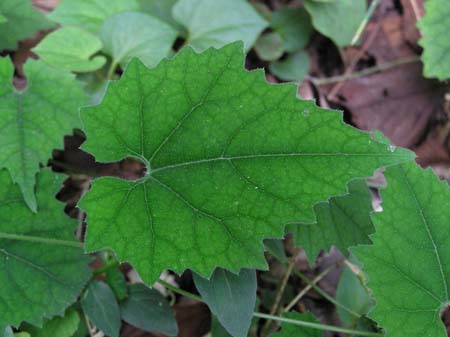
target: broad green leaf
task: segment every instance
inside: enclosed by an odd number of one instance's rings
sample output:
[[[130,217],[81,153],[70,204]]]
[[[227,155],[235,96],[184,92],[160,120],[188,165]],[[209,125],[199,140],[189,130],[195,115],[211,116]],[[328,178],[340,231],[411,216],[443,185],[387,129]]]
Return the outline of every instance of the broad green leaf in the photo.
[[[14,337],[14,334],[12,328],[9,326],[8,326],[0,331],[2,331],[2,333],[1,337]]]
[[[219,268],[214,271],[209,281],[196,274],[192,274],[196,287],[203,299],[209,307],[211,311],[218,319],[224,328],[234,337],[247,337],[250,326],[256,302],[257,283],[255,270],[243,269],[238,274],[234,274],[225,270]]]
[[[450,191],[447,182],[440,182],[430,169],[424,170],[414,163],[408,163],[386,169],[387,188],[382,192],[383,212],[372,215],[377,231],[372,237],[373,245],[357,247],[351,250],[363,264],[369,279],[368,286],[371,288],[376,301],[376,306],[368,315],[386,330],[386,336],[431,337],[447,337],[446,330],[440,319],[440,311],[449,304],[450,252],[448,248],[450,243],[449,228],[450,209],[448,205],[450,198]]]
[[[74,335],[78,328],[80,323],[80,318],[78,312],[74,309],[68,309],[63,317],[55,317],[45,322],[42,328],[39,328],[31,326],[27,326],[24,330],[34,337],[48,337],[52,336],[63,337],[70,337]]]
[[[30,334],[26,332],[17,332],[19,333],[15,333],[14,336],[15,337],[33,337],[31,336],[30,335]]]
[[[319,32],[328,37],[339,47],[343,47],[349,45],[352,39],[365,16],[367,5],[367,0],[342,0],[331,2],[319,2],[312,0],[305,0],[305,7],[311,16],[313,25]]]
[[[254,47],[255,51],[260,59],[267,61],[274,61],[278,59],[282,56],[284,52],[283,41],[279,34],[275,32],[269,32],[269,33],[261,35],[256,42]]]
[[[102,49],[102,44],[99,38],[83,29],[69,26],[59,29],[45,37],[43,41],[38,44],[39,45],[32,50],[45,62],[53,67],[65,70],[77,72],[90,72],[100,68],[106,63],[106,58],[102,56],[92,56]]]
[[[158,291],[149,288],[142,284],[134,284],[129,287],[129,295],[127,299],[120,304],[121,316],[123,320],[132,325],[146,331],[159,333],[170,336],[178,336],[178,329],[173,310],[162,295]]]
[[[284,247],[283,240],[277,239],[265,239],[264,242],[265,247],[269,252],[271,254],[277,259],[281,262],[286,263],[284,262],[288,262],[288,259],[286,255]]]
[[[81,305],[84,312],[96,327],[109,337],[118,337],[121,324],[119,305],[112,290],[106,283],[97,281],[92,281],[83,295],[81,299]]]
[[[355,273],[348,265],[346,265],[340,277],[336,293],[336,300],[341,304],[355,313],[361,316],[366,315],[375,304],[364,283],[364,277]],[[345,310],[339,306],[336,309],[339,315],[340,320],[347,326],[353,328],[357,328],[361,319],[356,316],[351,314],[348,310]],[[361,265],[353,257],[349,260],[357,269]],[[360,269],[358,273],[362,273]]]
[[[313,32],[313,28],[310,17],[304,8],[282,8],[273,12],[271,22],[271,26],[282,38],[284,42],[284,49],[288,52],[294,52],[306,47]]]
[[[0,24],[4,24],[4,23],[8,22],[8,18],[2,14],[0,12]]]
[[[139,11],[139,3],[135,0],[62,0],[58,6],[49,16],[49,18],[65,26],[74,26],[85,29],[93,33],[98,33],[105,20],[115,14],[130,11]]]
[[[0,326],[10,325],[17,327],[23,321],[40,327],[44,318],[50,318],[56,315],[63,315],[66,308],[75,301],[81,290],[91,275],[88,265],[90,260],[88,256],[83,254],[82,244],[76,241],[73,234],[76,226],[76,221],[69,219],[64,213],[64,205],[55,199],[55,195],[61,187],[62,179],[48,170],[44,170],[38,175],[36,193],[40,212],[36,213],[31,212],[24,202],[20,190],[11,180],[7,171],[3,169],[0,173],[0,246]]]
[[[330,196],[345,193],[347,181],[357,176],[370,176],[377,167],[410,160],[413,156],[409,151],[389,147],[372,140],[368,134],[344,125],[340,113],[318,108],[313,102],[297,100],[295,85],[271,85],[266,82],[262,71],[247,72],[243,67],[244,56],[241,43],[235,43],[219,50],[211,49],[199,55],[190,48],[185,48],[171,60],[163,60],[155,69],[148,69],[137,60],[132,61],[120,80],[110,83],[102,104],[81,110],[87,140],[82,148],[91,153],[101,162],[113,162],[128,157],[138,158],[147,165],[147,175],[136,182],[107,177],[94,180],[92,188],[81,200],[80,205],[88,214],[87,250],[91,252],[108,247],[116,252],[120,260],[132,263],[147,284],[152,285],[164,269],[170,269],[180,273],[188,267],[207,278],[217,266],[237,272],[242,268],[266,268],[262,239],[282,237],[286,222],[314,222],[312,206]]]
[[[106,273],[106,281],[111,288],[115,295],[118,300],[122,300],[126,298],[128,296],[126,280],[125,277],[119,268],[110,268]]]
[[[304,249],[310,263],[313,263],[315,259],[322,249],[329,251],[332,246],[336,246],[343,254],[348,255],[347,247],[370,243],[369,235],[375,231],[370,216],[372,209],[370,192],[364,180],[354,180],[348,184],[349,194],[332,198],[329,202],[320,203],[314,206],[314,210],[317,218],[317,222],[313,224],[288,225],[288,230],[294,234],[294,238],[296,245],[300,246]]]
[[[324,335],[322,331],[315,329],[291,324],[282,322],[281,325],[281,331],[270,335],[270,337],[323,337]],[[283,314],[284,318],[314,323],[319,323],[319,321],[314,317],[312,313],[309,312],[301,314],[297,312],[291,312]]]
[[[310,64],[309,57],[308,53],[304,49],[294,53],[287,56],[286,59],[274,62],[269,65],[270,71],[281,80],[290,81],[294,81],[301,82],[309,72]]]
[[[173,17],[188,30],[187,42],[197,51],[202,51],[210,47],[218,48],[235,41],[242,40],[246,49],[250,49],[255,42],[260,33],[267,27],[267,23],[254,9],[246,0],[179,0],[173,8]]]
[[[85,96],[81,87],[72,74],[59,71],[40,61],[31,60],[26,63],[24,70],[27,77],[28,85],[24,91],[18,92],[12,84],[14,70],[11,62],[6,58],[2,58],[0,64],[0,169],[6,167],[9,171],[14,182],[18,183],[22,191],[26,202],[32,210],[36,211],[37,207],[34,193],[35,183],[35,176],[39,169],[40,163],[45,164],[50,157],[53,149],[63,147],[63,136],[72,133],[73,128],[80,127],[78,108],[85,102]]]
[[[154,66],[163,58],[167,56],[176,38],[177,34],[176,30],[162,21],[156,18],[146,14],[134,12],[128,12],[115,15],[106,20],[101,29],[100,35],[104,46],[104,51],[111,55],[113,64],[121,64],[123,69],[133,57],[138,57],[146,66]]]
[[[169,24],[177,30],[181,30],[183,28],[175,20],[172,15],[172,9],[178,0],[138,0],[140,4],[142,11],[155,17]]]
[[[423,37],[419,40],[419,44],[423,47],[422,60],[424,64],[424,75],[427,77],[434,77],[443,80],[450,79],[450,41],[449,37],[450,25],[450,7],[447,0],[429,0],[425,2],[426,15],[419,21],[418,25]]]
[[[31,0],[0,0],[0,12],[3,19],[0,23],[0,51],[7,49],[12,50],[16,49],[18,41],[31,37],[40,30],[49,29],[55,25],[50,21],[41,13],[34,8],[33,8]]]
[[[216,316],[212,315],[211,316],[211,337],[232,337],[222,325],[221,325]]]

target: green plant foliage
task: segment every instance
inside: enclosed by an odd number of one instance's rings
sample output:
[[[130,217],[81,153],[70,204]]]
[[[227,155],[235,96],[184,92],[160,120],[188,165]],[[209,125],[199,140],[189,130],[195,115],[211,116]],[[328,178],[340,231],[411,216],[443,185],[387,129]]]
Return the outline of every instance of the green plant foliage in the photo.
[[[278,59],[283,55],[284,51],[283,40],[279,34],[275,32],[269,32],[271,33],[264,34],[259,37],[254,47],[255,50],[258,56],[261,60],[270,61],[274,61]]]
[[[17,48],[18,41],[31,37],[40,30],[49,29],[55,25],[32,6],[31,0],[0,0],[0,11],[2,19],[0,21],[0,51],[7,49],[13,50]]]
[[[250,49],[255,42],[260,33],[267,27],[267,23],[254,9],[246,0],[179,0],[173,8],[173,16],[175,20],[184,26],[188,32],[187,41],[196,51],[202,51],[210,47],[214,47],[218,48],[237,40],[242,40],[246,49]]]
[[[375,231],[370,216],[370,212],[372,211],[371,196],[365,181],[361,179],[350,182],[348,186],[349,194],[333,198],[328,202],[319,203],[313,207],[317,218],[317,222],[313,224],[288,225],[288,230],[294,234],[294,238],[296,245],[300,246],[304,249],[310,263],[313,263],[315,259],[322,249],[328,250],[333,246],[337,246],[344,254],[348,253],[346,248],[360,244],[370,243],[369,235]]]
[[[449,302],[448,288],[450,255],[449,249],[448,220],[450,216],[450,209],[447,205],[450,198],[450,190],[446,182],[440,182],[430,169],[423,170],[414,163],[409,163],[386,169],[387,188],[382,192],[383,212],[372,214],[377,231],[372,237],[373,245],[354,248],[352,250],[363,264],[369,278],[369,285],[375,297],[376,305],[369,315],[386,330],[386,336],[431,337],[447,337],[446,330],[440,319],[440,312]]]
[[[43,318],[50,318],[56,315],[63,315],[66,308],[75,301],[79,293],[89,278],[91,273],[88,267],[89,257],[83,254],[80,243],[75,240],[73,233],[77,222],[69,219],[64,213],[64,205],[55,199],[55,195],[61,186],[62,179],[48,170],[44,170],[38,175],[36,192],[40,211],[36,214],[30,211],[23,201],[20,190],[11,180],[7,171],[3,169],[0,173],[0,183],[2,187],[0,191],[0,310],[0,326],[11,325],[17,327],[23,320],[36,326],[41,326]]]
[[[319,330],[314,329],[305,327],[302,327],[285,323],[281,323],[281,331],[270,335],[270,337],[323,337],[324,333]],[[314,317],[312,313],[308,312],[308,313],[301,314],[297,312],[291,312],[283,314],[283,317],[286,318],[314,323],[319,323],[319,321]]]
[[[115,14],[105,21],[101,29],[100,35],[103,42],[105,52],[111,55],[113,64],[121,64],[123,69],[133,57],[138,57],[146,66],[155,66],[160,60],[168,55],[175,40],[177,35],[177,31],[169,25],[162,21],[156,18],[146,14],[134,12]]]
[[[255,270],[243,269],[238,274],[234,274],[222,269],[218,268],[213,273],[210,280],[205,279],[195,274],[193,276],[196,287],[202,297],[209,307],[211,311],[217,318],[223,327],[234,337],[247,337],[250,326],[256,302],[257,283]]]
[[[304,50],[301,50],[289,55],[283,60],[277,61],[270,64],[269,67],[270,71],[276,76],[282,80],[287,81],[294,81],[301,82],[309,72],[310,62],[308,53]]]
[[[264,245],[268,252],[272,255],[278,260],[283,263],[287,263],[288,259],[286,255],[284,247],[283,240],[277,239],[267,239],[265,240],[264,241]]]
[[[182,28],[174,19],[172,15],[172,9],[178,0],[138,0],[140,4],[142,11],[153,16],[158,18],[163,21],[169,24],[177,30],[181,30]]]
[[[306,47],[313,32],[313,28],[310,17],[304,8],[282,8],[273,12],[271,20],[271,26],[282,38],[284,42],[284,49],[288,52],[294,52]]]
[[[366,0],[341,0],[332,2],[324,1],[305,0],[305,7],[311,16],[313,25],[319,32],[328,37],[339,47],[343,47],[349,45],[359,26],[365,17],[367,5]]]
[[[106,280],[108,284],[111,288],[115,295],[118,300],[122,300],[126,298],[128,294],[127,286],[125,277],[119,268],[110,268],[106,273]]]
[[[262,243],[265,238],[281,237],[287,222],[314,222],[312,206],[332,195],[345,193],[347,181],[356,176],[368,176],[378,167],[409,160],[414,156],[408,151],[372,141],[368,134],[344,125],[339,113],[318,108],[310,101],[297,100],[295,85],[271,85],[266,82],[262,71],[246,72],[243,67],[242,43],[235,43],[219,50],[211,49],[199,55],[190,48],[185,48],[171,60],[163,60],[155,69],[148,69],[137,60],[132,61],[119,81],[111,82],[102,104],[81,110],[87,140],[81,148],[96,156],[99,162],[117,161],[127,157],[134,157],[146,164],[147,175],[136,182],[107,177],[95,180],[91,189],[79,203],[88,215],[87,250],[91,252],[108,247],[114,250],[120,259],[131,262],[147,284],[152,285],[165,268],[180,272],[190,268],[207,278],[217,266],[237,272],[242,268],[266,268]]]
[[[14,335],[13,331],[10,326],[5,327],[7,328],[1,329],[2,334],[1,337],[14,337]]]
[[[121,325],[121,322],[119,305],[111,288],[105,283],[97,281],[92,281],[83,295],[81,299],[81,305],[84,312],[96,327],[108,336],[113,337],[118,337]]]
[[[79,72],[90,72],[100,68],[106,63],[106,58],[102,56],[92,56],[102,49],[102,44],[99,38],[92,34],[80,28],[67,26],[57,30],[44,38],[33,51],[37,53],[42,60],[48,64],[54,67],[65,70]]]
[[[24,91],[18,92],[12,84],[14,68],[8,58],[2,58],[0,62],[0,148],[0,168],[6,167],[9,171],[14,182],[18,183],[22,191],[26,202],[32,210],[36,211],[37,207],[34,193],[35,183],[35,176],[39,169],[40,162],[45,164],[51,155],[51,151],[56,148],[62,148],[64,135],[72,133],[73,128],[80,127],[78,108],[85,102],[85,96],[81,87],[72,74],[59,71],[40,61],[28,61],[24,67],[28,85]]]
[[[55,10],[49,15],[49,18],[65,26],[74,26],[85,29],[93,33],[98,33],[105,20],[109,17],[119,13],[130,11],[138,11],[140,7],[137,0],[66,0],[62,0]]]
[[[146,331],[160,333],[169,336],[178,336],[178,329],[173,310],[162,295],[158,291],[149,288],[142,284],[136,284],[129,287],[129,295],[127,299],[120,304],[121,315],[123,320],[132,325]]]
[[[422,60],[424,64],[424,75],[427,77],[434,77],[443,80],[450,79],[450,40],[448,36],[450,29],[450,7],[447,0],[429,0],[425,2],[426,14],[417,25],[422,33],[422,37],[418,43],[423,47]]]
[[[74,309],[68,309],[63,317],[55,317],[45,322],[42,328],[37,328],[32,326],[28,326],[22,330],[24,330],[34,337],[48,337],[52,336],[63,337],[69,337],[73,336],[78,329],[80,322],[80,318],[78,312]]]

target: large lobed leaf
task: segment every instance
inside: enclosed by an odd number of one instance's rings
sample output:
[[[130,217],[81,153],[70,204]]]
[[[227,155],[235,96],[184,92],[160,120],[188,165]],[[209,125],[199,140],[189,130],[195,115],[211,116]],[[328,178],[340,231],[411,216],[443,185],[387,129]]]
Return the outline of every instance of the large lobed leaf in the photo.
[[[130,261],[148,284],[153,284],[163,270],[168,268],[178,272],[190,268],[208,278],[217,265],[236,272],[242,268],[266,268],[262,240],[266,238],[281,237],[286,223],[314,221],[312,206],[330,196],[345,193],[347,181],[355,177],[371,175],[375,168],[412,159],[411,152],[391,148],[370,139],[369,135],[344,125],[339,113],[318,108],[313,102],[297,100],[295,85],[271,85],[266,82],[262,71],[248,72],[244,70],[242,44],[236,43],[218,50],[212,48],[199,55],[187,47],[173,59],[163,61],[155,69],[148,69],[137,60],[132,61],[120,81],[111,83],[103,102],[97,106],[83,109],[81,113],[87,138],[83,148],[102,162],[118,161],[126,157],[135,157],[145,163],[148,171],[145,177],[137,181],[126,181],[115,178],[101,178],[94,181],[91,189],[79,204],[88,214],[87,250],[94,251],[110,246],[122,260]]]
[[[25,321],[37,326],[41,325],[44,318],[50,318],[55,315],[62,315],[67,307],[76,300],[78,295],[90,276],[90,271],[88,267],[89,257],[84,254],[79,242],[75,241],[73,234],[76,226],[76,221],[69,219],[63,212],[64,205],[55,199],[55,194],[61,186],[62,179],[46,169],[39,174],[37,182],[37,198],[40,211],[36,214],[30,211],[23,201],[20,190],[11,180],[6,170],[2,169],[0,173],[0,246],[0,326],[11,325],[18,327],[21,322]]]
[[[0,62],[0,169],[5,167],[9,170],[14,182],[18,183],[22,191],[26,202],[33,211],[37,209],[34,191],[36,174],[39,170],[40,163],[46,163],[54,148],[63,147],[63,136],[71,133],[74,128],[80,127],[78,108],[85,102],[85,97],[80,83],[76,81],[73,75],[59,71],[46,65],[40,61],[28,61],[24,67],[28,83],[27,88],[19,93],[12,84],[14,68],[9,59],[3,57]]]
[[[377,231],[372,237],[373,245],[351,249],[363,263],[369,277],[369,286],[372,290],[376,300],[376,306],[369,316],[378,322],[386,331],[386,336],[401,337],[443,337],[448,336],[440,318],[440,312],[449,303],[450,255],[449,245],[450,241],[449,229],[450,209],[447,204],[450,199],[450,191],[447,184],[439,181],[430,169],[424,171],[413,162],[389,168],[385,174],[389,186],[382,193],[384,212],[372,214]]]

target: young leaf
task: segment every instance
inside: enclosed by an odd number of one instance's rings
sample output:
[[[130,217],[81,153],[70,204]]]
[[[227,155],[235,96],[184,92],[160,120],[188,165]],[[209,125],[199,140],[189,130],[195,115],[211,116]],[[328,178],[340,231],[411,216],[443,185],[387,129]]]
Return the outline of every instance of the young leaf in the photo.
[[[0,331],[2,334],[1,333],[0,337],[14,337],[14,334],[12,328],[9,326],[8,326],[5,328],[0,330]]]
[[[308,53],[303,50],[298,51],[298,52],[288,55],[286,59],[274,62],[269,65],[270,71],[276,76],[282,80],[287,81],[294,81],[301,82],[309,72],[310,64]]]
[[[50,13],[49,18],[65,26],[74,26],[85,29],[92,33],[98,33],[104,21],[109,17],[115,14],[130,11],[139,11],[139,5],[137,0],[106,0],[62,0],[61,2],[52,13]]]
[[[55,195],[61,186],[62,179],[48,170],[42,171],[37,178],[37,198],[40,212],[36,214],[30,211],[23,201],[20,190],[11,180],[6,170],[2,169],[0,175],[0,250],[0,326],[10,325],[18,327],[21,322],[25,321],[37,326],[41,326],[43,318],[50,318],[56,315],[62,315],[67,307],[74,302],[83,287],[89,278],[91,273],[88,267],[89,257],[83,254],[80,243],[75,241],[73,233],[76,226],[76,221],[71,220],[63,213],[64,205],[55,200]]]
[[[260,59],[267,61],[274,61],[278,59],[283,55],[284,51],[283,41],[281,37],[278,33],[274,32],[269,32],[269,33],[261,35],[256,42],[254,47],[255,51]]]
[[[0,0],[0,12],[3,20],[0,24],[0,51],[7,49],[13,50],[17,48],[17,42],[26,38],[31,37],[40,30],[49,29],[55,25],[50,21],[40,12],[33,8],[31,0]]]
[[[311,16],[313,25],[319,32],[328,37],[339,47],[343,47],[349,45],[352,39],[365,16],[366,12],[367,2],[364,0],[342,0],[331,2],[319,2],[312,0],[305,0],[305,7]]]
[[[195,50],[202,51],[210,47],[222,47],[227,44],[238,40],[242,40],[246,49],[250,49],[255,42],[260,33],[267,27],[267,23],[253,8],[246,0],[179,0],[173,8],[173,16],[175,20],[187,28],[188,32],[187,41]]]
[[[379,323],[386,331],[386,336],[431,337],[447,337],[446,330],[440,319],[440,312],[449,302],[450,257],[448,228],[450,191],[447,183],[440,182],[430,169],[424,170],[414,163],[409,163],[389,168],[385,173],[388,185],[382,193],[383,205],[383,212],[372,214],[377,232],[371,237],[374,245],[357,247],[352,250],[363,264],[369,278],[369,286],[372,290],[376,300],[376,306],[369,316]]]
[[[91,57],[95,54],[102,48],[102,44],[99,38],[83,29],[69,26],[59,29],[45,37],[43,41],[38,44],[33,50],[43,61],[52,66],[60,69],[77,72],[90,72],[99,69],[105,64],[106,60],[104,56],[99,56]]]
[[[255,270],[244,269],[237,275],[222,269],[218,268],[214,272],[210,280],[205,279],[193,273],[193,276],[196,287],[202,297],[209,307],[211,311],[218,319],[224,328],[234,337],[247,337],[250,326],[256,302],[257,283]]]
[[[422,60],[424,64],[424,75],[427,77],[434,77],[443,80],[450,79],[450,39],[447,37],[450,30],[450,7],[447,0],[429,0],[425,2],[426,14],[417,25],[422,33],[422,37],[418,42],[424,49],[422,56]]]
[[[285,323],[281,323],[281,331],[274,334],[270,335],[270,337],[323,337],[324,335],[322,331],[316,329],[305,327],[301,327],[296,325]],[[301,314],[297,312],[290,312],[283,314],[283,317],[286,318],[314,323],[319,323],[317,319],[313,315],[313,314],[309,312]]]
[[[273,12],[271,20],[271,26],[275,32],[276,32],[284,39],[284,49],[288,52],[294,52],[306,47],[313,32],[313,28],[310,17],[304,8],[282,8]]]
[[[155,17],[167,23],[176,29],[181,30],[182,28],[175,20],[172,15],[172,9],[178,0],[138,0],[140,4],[141,10],[142,11]]]
[[[47,337],[51,336],[66,337],[70,337],[74,335],[78,328],[80,323],[80,319],[79,315],[77,311],[73,309],[68,309],[63,317],[55,317],[45,322],[42,328],[32,327],[34,326],[28,326],[22,329],[29,333],[34,337]]]
[[[111,83],[102,103],[81,111],[87,139],[82,147],[103,162],[117,161],[130,156],[142,160],[147,166],[147,175],[139,181],[127,181],[110,177],[97,179],[79,204],[88,214],[87,250],[92,252],[107,247],[114,249],[120,259],[131,262],[148,285],[152,285],[165,268],[180,272],[189,267],[206,278],[218,266],[237,272],[242,268],[266,268],[262,243],[265,238],[281,237],[287,222],[314,222],[312,206],[332,195],[345,193],[347,181],[356,176],[368,176],[378,167],[412,159],[410,151],[390,147],[371,140],[368,134],[344,125],[339,113],[318,108],[311,101],[299,101],[296,97],[296,85],[271,85],[266,82],[262,71],[247,72],[243,69],[242,43],[234,43],[220,50],[210,49],[200,55],[185,47],[173,60],[163,60],[155,69],[149,69],[136,60],[131,62],[121,79]]]
[[[133,57],[137,57],[146,65],[150,67],[156,65],[160,60],[168,55],[175,40],[177,35],[177,31],[169,25],[158,19],[143,13],[129,12],[115,15],[106,20],[101,29],[100,35],[104,45],[104,51],[112,56],[112,60],[113,64],[121,64],[123,69]]]
[[[296,245],[300,246],[304,249],[310,263],[313,263],[315,259],[322,249],[330,250],[332,246],[336,246],[346,255],[348,247],[360,244],[370,243],[369,236],[375,231],[370,216],[370,212],[372,211],[371,196],[365,181],[361,179],[351,181],[348,186],[349,194],[332,198],[329,202],[320,203],[314,206],[314,210],[317,218],[317,222],[313,224],[299,224],[289,225],[287,230],[293,233]]]
[[[142,284],[134,284],[129,287],[129,295],[127,299],[120,304],[121,315],[123,320],[132,325],[146,331],[159,333],[170,336],[178,336],[178,329],[172,308],[169,305],[166,300],[158,291],[149,288]]]
[[[85,96],[81,87],[72,74],[59,71],[40,61],[28,61],[24,67],[24,71],[27,76],[28,86],[24,91],[19,92],[13,87],[12,82],[14,69],[12,63],[4,57],[0,62],[0,149],[0,169],[5,167],[9,170],[14,182],[18,183],[22,191],[26,202],[32,210],[36,211],[36,202],[34,192],[36,174],[39,170],[40,163],[45,163],[51,155],[51,151],[55,148],[63,146],[63,136],[72,132],[73,128],[80,127],[78,110],[85,100]]]
[[[109,286],[103,282],[96,281],[92,281],[81,299],[81,305],[84,312],[96,327],[102,331],[105,334],[111,337],[118,337],[120,328],[121,326],[120,311],[115,295]]]
[[[106,280],[108,284],[111,288],[115,295],[118,300],[123,300],[128,296],[126,280],[125,277],[119,268],[111,268],[113,269],[109,269],[106,273]]]

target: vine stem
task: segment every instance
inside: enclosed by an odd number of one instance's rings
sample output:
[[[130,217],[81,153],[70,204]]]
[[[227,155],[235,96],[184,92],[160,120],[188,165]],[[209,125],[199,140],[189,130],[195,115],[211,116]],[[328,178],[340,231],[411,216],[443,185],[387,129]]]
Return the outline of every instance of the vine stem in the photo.
[[[362,331],[344,328],[336,326],[328,325],[293,319],[286,318],[263,313],[259,312],[254,312],[252,316],[268,320],[272,320],[286,323],[310,328],[325,331],[341,332],[341,333],[357,335],[363,337],[384,337],[384,334],[380,333],[373,332],[367,331]],[[174,292],[199,302],[205,303],[203,299],[199,296],[183,290],[172,285],[163,280],[159,279],[158,283]]]
[[[64,240],[49,238],[32,236],[15,234],[4,233],[0,232],[0,239],[6,239],[20,241],[24,241],[38,243],[63,246],[75,248],[84,248],[84,243],[77,241],[72,241]]]

